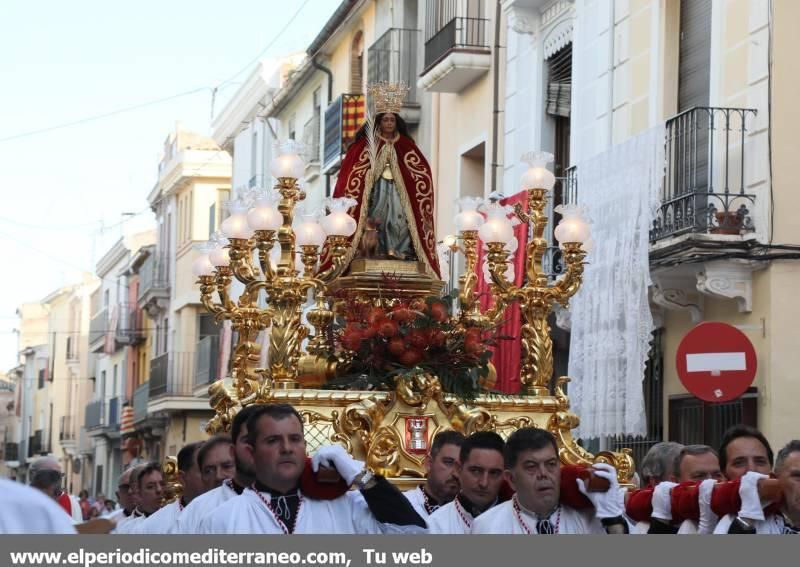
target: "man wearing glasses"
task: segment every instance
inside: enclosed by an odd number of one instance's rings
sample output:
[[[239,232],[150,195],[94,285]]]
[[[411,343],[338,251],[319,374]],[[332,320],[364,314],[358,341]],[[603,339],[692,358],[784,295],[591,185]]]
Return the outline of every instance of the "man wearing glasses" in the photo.
[[[133,468],[129,468],[120,475],[118,482],[118,489],[116,495],[120,508],[103,516],[118,524],[124,518],[130,517],[136,506],[136,501],[131,490],[131,486],[130,479]]]

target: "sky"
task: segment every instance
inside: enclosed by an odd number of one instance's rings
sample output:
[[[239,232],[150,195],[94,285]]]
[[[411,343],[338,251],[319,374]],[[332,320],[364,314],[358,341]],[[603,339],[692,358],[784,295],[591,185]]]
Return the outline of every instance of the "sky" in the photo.
[[[78,281],[81,271],[94,272],[95,263],[123,233],[151,227],[154,220],[145,198],[156,183],[160,150],[177,121],[202,134],[210,134],[212,88],[219,87],[214,110],[219,112],[260,60],[306,49],[341,0],[232,0],[226,3],[204,0],[113,2],[106,0],[5,0],[0,25],[0,171],[0,256],[5,260],[0,285],[0,373],[17,365],[17,307],[22,303],[37,302],[60,287]]]

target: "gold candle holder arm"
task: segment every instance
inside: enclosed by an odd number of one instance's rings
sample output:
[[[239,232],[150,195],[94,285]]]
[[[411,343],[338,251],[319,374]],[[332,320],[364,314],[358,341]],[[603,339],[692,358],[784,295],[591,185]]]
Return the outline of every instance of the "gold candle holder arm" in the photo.
[[[340,276],[344,270],[345,266],[344,260],[347,250],[349,237],[336,235],[327,237],[329,248],[332,259],[332,265],[327,269],[316,274],[316,278],[327,284],[331,282]]]
[[[228,266],[219,266],[216,271],[216,289],[223,309],[228,312],[232,312],[236,307],[235,303],[230,299],[229,291],[230,285],[233,277],[231,268]]]
[[[566,267],[566,272],[564,276],[555,283],[554,288],[554,297],[562,306],[567,307],[569,299],[577,292],[581,285],[584,268],[584,260],[586,253],[581,247],[581,243],[567,243],[563,245],[563,256]]]
[[[215,319],[224,318],[226,311],[222,304],[216,303],[213,300],[213,294],[216,289],[215,276],[211,275],[199,276],[197,283],[200,289],[200,296],[201,302],[206,309],[215,316]]]
[[[275,244],[276,236],[275,231],[267,230],[257,230],[255,233],[255,244],[258,254],[259,265],[265,280],[269,281],[273,279],[274,273],[270,259],[270,252]]]
[[[507,263],[508,255],[505,249],[505,244],[501,242],[487,243],[488,250],[487,259],[489,268],[489,272],[493,283],[497,287],[498,295],[503,295],[510,298],[516,297],[519,290],[514,284],[506,279],[505,274],[507,267]]]
[[[254,267],[252,263],[252,244],[250,240],[238,238],[230,238],[228,246],[229,250],[230,264],[233,274],[240,283],[247,285],[256,280]]]

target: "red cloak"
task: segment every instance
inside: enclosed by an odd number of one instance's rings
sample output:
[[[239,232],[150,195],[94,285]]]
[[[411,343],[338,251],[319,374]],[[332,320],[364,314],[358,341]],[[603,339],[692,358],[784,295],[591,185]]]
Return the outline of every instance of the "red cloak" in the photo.
[[[434,193],[430,166],[420,150],[408,136],[399,135],[393,143],[396,155],[396,173],[401,175],[394,175],[395,186],[405,209],[413,247],[430,276],[440,279],[440,275],[434,227]],[[353,259],[366,225],[367,209],[363,204],[368,203],[374,182],[374,174],[371,170],[366,136],[352,143],[342,163],[333,195],[335,197],[351,197],[358,203],[349,211],[358,224],[356,231],[349,241],[349,250],[344,262],[347,266]],[[332,264],[327,245],[322,252],[321,271],[326,269]],[[379,137],[378,154],[382,152],[385,141]]]

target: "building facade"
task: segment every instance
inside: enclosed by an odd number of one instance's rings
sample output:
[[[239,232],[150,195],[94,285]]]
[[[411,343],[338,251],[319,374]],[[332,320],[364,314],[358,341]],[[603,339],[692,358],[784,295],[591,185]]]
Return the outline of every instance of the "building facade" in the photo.
[[[148,198],[156,217],[157,231],[155,247],[139,268],[139,306],[146,311],[154,326],[154,333],[148,347],[149,378],[134,391],[134,413],[138,429],[144,423],[149,431],[146,449],[150,458],[158,459],[175,454],[184,444],[205,438],[204,424],[211,416],[207,395],[208,384],[218,378],[221,369],[219,353],[220,328],[201,305],[191,266],[197,254],[194,245],[207,240],[219,225],[224,203],[229,200],[231,189],[231,158],[213,140],[179,127],[166,138],[157,181]],[[136,411],[136,398],[141,409]]]

